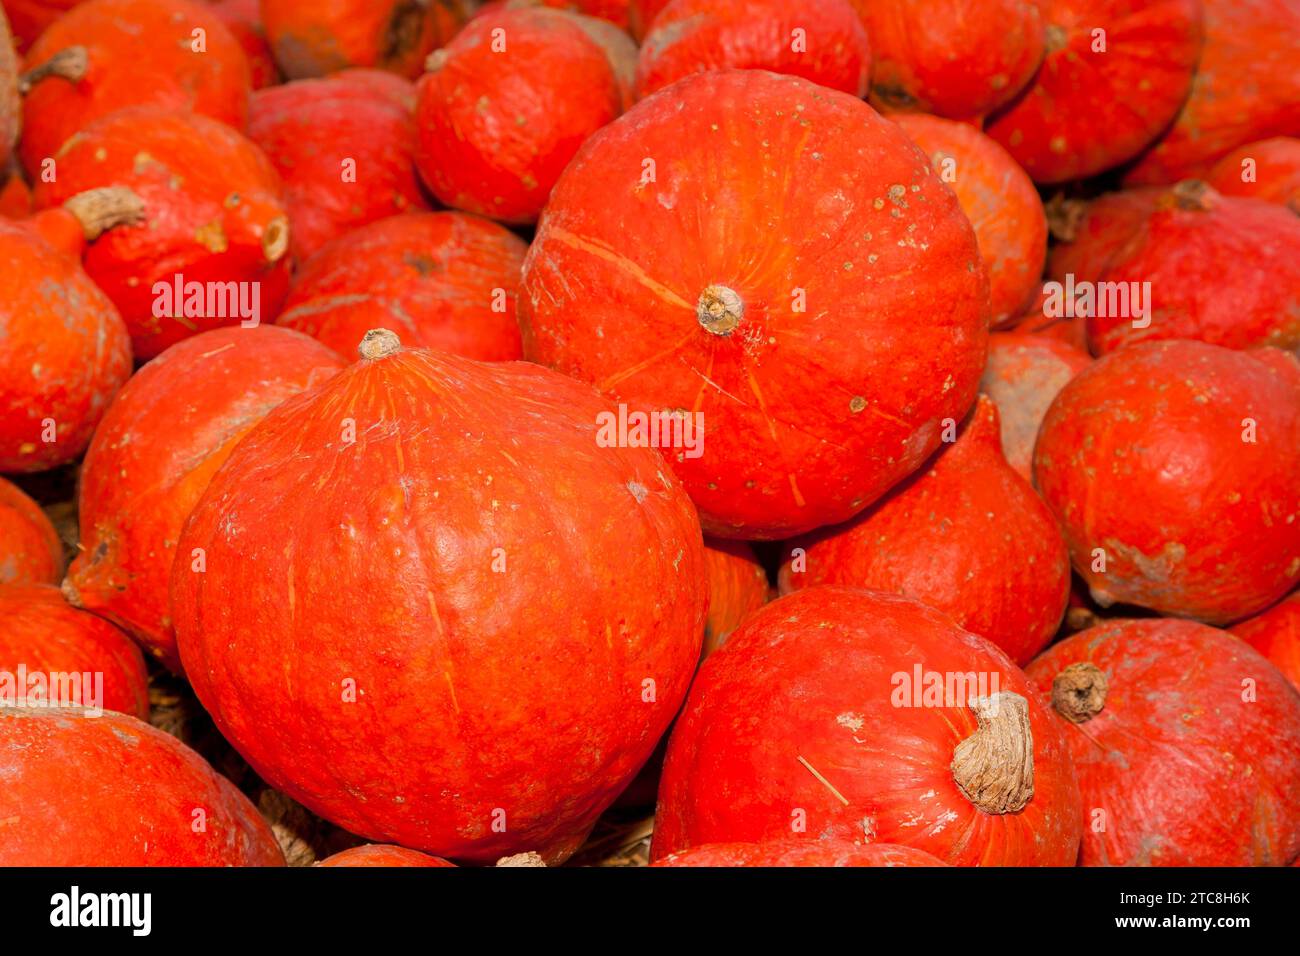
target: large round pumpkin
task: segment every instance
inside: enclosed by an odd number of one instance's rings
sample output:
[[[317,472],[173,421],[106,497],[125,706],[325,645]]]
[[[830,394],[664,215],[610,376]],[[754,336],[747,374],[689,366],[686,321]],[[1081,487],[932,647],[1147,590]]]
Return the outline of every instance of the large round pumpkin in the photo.
[[[180,0],[88,0],[66,14],[49,27],[29,51],[21,151],[23,163],[34,179],[46,175],[42,163],[54,158],[58,177],[63,173],[59,149],[70,137],[96,119],[124,107],[146,105],[169,110],[192,110],[242,129],[247,117],[250,82],[249,66],[242,48],[218,15],[204,4]]]
[[[1037,183],[1055,183],[1092,176],[1132,159],[1159,136],[1178,112],[1193,80],[1202,39],[1201,0],[1041,0],[1046,39],[1046,58],[1026,91],[1006,110],[991,119],[986,131],[1009,151]]]
[[[820,584],[852,585],[905,595],[946,613],[964,628],[992,641],[1023,666],[1054,636],[1065,611],[1069,586],[1070,560],[1051,512],[1003,456],[997,407],[989,397],[981,396],[969,420],[959,429],[953,422],[946,446],[921,471],[848,524],[825,529],[794,541],[779,574],[782,592]]]
[[[870,46],[866,30],[848,0],[673,0],[659,15],[641,47],[637,73],[637,93],[644,97],[692,73],[728,68],[759,69],[800,76],[818,84],[862,97],[868,92],[870,73]]]
[[[351,360],[356,357],[356,345],[367,330],[377,327],[392,328],[407,345],[437,348],[484,361],[512,360],[523,357],[515,306],[527,243],[504,227],[477,216],[451,211],[390,217],[354,230],[325,246],[298,271],[277,323],[309,334]]]
[[[11,482],[0,477],[0,585],[27,584],[57,584],[61,577],[63,558],[62,543],[51,521],[37,503]]]
[[[1222,195],[1258,199],[1283,205],[1300,216],[1300,137],[1275,137],[1243,146],[1226,155],[1216,163],[1207,176],[1207,182]]]
[[[658,867],[878,867],[947,866],[942,861],[924,851],[897,844],[862,844],[833,840],[784,840],[759,843],[721,843],[700,845],[665,857],[651,865]]]
[[[1270,349],[1242,353],[1192,340],[1135,344],[1097,360],[1067,384],[1054,401],[1042,425],[1034,455],[1035,483],[1061,524],[1074,565],[1100,604],[1127,603],[1214,623],[1230,622],[1263,610],[1300,582],[1300,457],[1300,365],[1292,355]]]
[[[1021,672],[996,646],[959,628],[948,616],[906,598],[843,587],[809,588],[774,602],[750,617],[701,667],[671,738],[661,784],[651,855],[657,859],[699,844],[797,839],[901,843],[957,865],[1073,865],[1080,840],[1079,794],[1062,724],[1046,708]]]
[[[217,329],[180,342],[141,369],[115,398],[95,434],[83,464],[79,491],[80,553],[69,568],[64,590],[74,603],[116,622],[173,671],[180,669],[169,605],[169,579],[182,526],[211,478],[247,431],[281,401],[327,379],[346,364],[332,351],[304,335],[283,328]]]
[[[1067,731],[1082,794],[1084,834],[1080,858],[1082,865],[1215,866],[1284,865],[1300,854],[1300,697],[1275,668],[1243,642],[1219,630],[1188,621],[1134,620],[1104,623],[1054,645],[1028,668],[1028,676],[1048,696]]]
[[[415,89],[399,77],[375,71],[351,71],[322,79],[301,80],[264,90],[252,96],[248,137],[264,150],[284,181],[290,228],[290,248],[295,259],[301,262],[328,241],[366,223],[412,209],[427,208],[414,168],[415,129],[411,114]]]
[[[60,154],[56,181],[38,183],[35,196],[37,207],[55,206],[81,191],[114,185],[130,187],[144,200],[144,222],[111,231],[92,246],[85,258],[86,271],[114,302],[129,326],[136,358],[152,358],[168,346],[201,330],[246,322],[270,322],[278,312],[288,284],[289,227],[279,177],[260,149],[229,126],[200,115],[139,106],[114,112],[83,129]]]
[[[700,532],[691,504],[656,451],[601,443],[597,422],[614,411],[586,386],[527,363],[480,363],[441,352],[399,349],[392,333],[377,329],[362,345],[363,358],[316,391],[285,402],[245,437],[210,484],[186,526],[178,553],[202,549],[205,565],[176,561],[172,589],[175,624],[186,676],[223,733],[269,783],[351,832],[456,859],[484,861],[531,849],[553,862],[568,857],[648,756],[680,706],[699,655],[708,592]]]
[[[248,799],[197,754],[172,737],[132,717],[110,712],[91,718],[80,709],[0,709],[0,815],[0,819],[21,820],[22,826],[10,826],[0,846],[0,866],[282,866],[285,861],[271,831]]]
[[[1273,664],[1300,690],[1300,592],[1295,592],[1260,614],[1234,625],[1230,632],[1246,641]]]
[[[848,518],[918,467],[939,444],[942,419],[962,417],[974,399],[988,332],[987,281],[973,232],[957,201],[902,130],[854,97],[764,70],[699,73],[642,102],[590,141],[557,183],[525,264],[521,318],[526,356],[594,384],[635,413],[703,422],[703,445],[670,448],[669,461],[685,483],[710,534],[734,538],[777,538]]]
[[[29,677],[26,685],[12,689],[26,695],[28,703],[79,705],[109,710],[147,719],[149,712],[147,677],[141,652],[122,631],[103,619],[71,607],[55,587],[47,585],[0,585],[0,618],[5,624],[0,630],[0,674],[17,675],[21,666]],[[14,706],[14,700],[0,700],[0,706]],[[38,675],[40,683],[32,683],[33,675]]]

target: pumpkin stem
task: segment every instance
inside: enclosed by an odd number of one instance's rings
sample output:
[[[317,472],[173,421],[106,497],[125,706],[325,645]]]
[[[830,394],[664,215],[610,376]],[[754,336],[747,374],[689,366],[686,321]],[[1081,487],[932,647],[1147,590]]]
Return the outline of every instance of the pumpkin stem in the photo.
[[[542,857],[536,852],[529,851],[500,858],[496,863],[495,867],[545,867],[546,865]]]
[[[22,74],[19,79],[19,92],[25,96],[34,85],[49,77],[59,77],[71,83],[77,83],[84,78],[88,68],[88,55],[85,46],[75,45],[58,51],[47,61]]]
[[[1206,182],[1195,179],[1188,179],[1178,183],[1169,191],[1173,206],[1181,210],[1190,211],[1208,211],[1214,207],[1214,193]]]
[[[1033,798],[1033,742],[1026,698],[1013,692],[1002,692],[988,697],[971,699],[968,704],[978,720],[977,730],[955,748],[951,765],[954,779],[964,796],[985,813],[1000,814],[1019,812]]]
[[[1047,25],[1044,30],[1045,56],[1067,47],[1069,40],[1069,33],[1066,28],[1058,24],[1053,23]]]
[[[393,332],[387,329],[380,328],[370,330],[365,333],[358,349],[361,358],[367,360],[375,360],[384,358],[396,353],[402,348],[399,337]]]
[[[144,221],[145,203],[135,192],[126,187],[112,186],[91,189],[74,195],[63,204],[63,208],[73,215],[81,225],[86,241],[93,241],[108,230],[121,225],[133,225]]]
[[[61,584],[60,589],[64,598],[71,607],[81,609],[82,605],[80,593],[69,577],[65,578]]]
[[[1052,701],[1054,709],[1064,718],[1076,724],[1087,722],[1103,709],[1108,691],[1108,681],[1103,671],[1091,663],[1079,662],[1066,667],[1054,678],[1052,688]]]
[[[697,305],[697,318],[701,326],[707,331],[716,335],[728,335],[740,322],[744,314],[744,304],[739,295],[730,288],[719,285],[709,285],[700,296]]]
[[[277,262],[288,251],[289,241],[289,225],[286,217],[278,217],[267,224],[263,232],[261,243],[264,256],[268,263]]]
[[[1072,242],[1076,240],[1087,209],[1087,202],[1077,199],[1067,199],[1064,193],[1058,192],[1047,201],[1044,205],[1049,232],[1054,239],[1063,242]]]

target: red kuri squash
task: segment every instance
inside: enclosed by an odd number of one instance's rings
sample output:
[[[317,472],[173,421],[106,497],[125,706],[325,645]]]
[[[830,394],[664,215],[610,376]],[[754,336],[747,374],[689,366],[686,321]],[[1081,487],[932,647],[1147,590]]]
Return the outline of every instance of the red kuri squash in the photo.
[[[272,833],[248,799],[197,754],[172,737],[132,717],[110,712],[90,719],[79,709],[0,709],[0,813],[0,819],[21,818],[23,826],[10,826],[0,846],[0,866],[282,866],[285,861]]]
[[[1259,612],[1293,589],[1300,580],[1300,433],[1300,365],[1292,355],[1270,349],[1242,353],[1192,340],[1136,344],[1095,361],[1064,387],[1044,418],[1034,453],[1035,484],[1061,524],[1075,566],[1099,604],[1126,603],[1214,623],[1229,622]]]
[[[659,15],[641,47],[637,75],[638,94],[644,97],[693,73],[729,68],[760,69],[803,77],[813,82],[861,97],[867,94],[870,77],[870,47],[866,30],[848,0],[673,0]]]
[[[0,477],[0,585],[57,584],[61,577],[63,562],[63,546],[53,524],[39,505],[14,484]]]
[[[391,217],[357,229],[327,245],[298,271],[278,323],[315,337],[349,359],[356,357],[356,344],[370,328],[387,327],[412,346],[437,348],[487,362],[521,358],[520,332],[516,316],[517,291],[527,244],[506,228],[483,218],[457,212],[439,212]]]
[[[944,432],[947,443],[928,465],[848,524],[825,529],[793,541],[780,571],[781,592],[822,584],[853,585],[907,596],[949,614],[960,626],[990,640],[1023,666],[1053,637],[1065,612],[1069,585],[1069,557],[1051,512],[1003,456],[997,409],[991,398],[981,395],[970,418],[959,428],[955,421]]]
[[[459,860],[486,862],[529,849],[556,863],[571,854],[649,755],[680,705],[698,660],[708,596],[699,525],[690,503],[658,453],[648,448],[602,447],[597,422],[614,412],[589,387],[528,363],[481,363],[433,350],[402,350],[391,332],[376,329],[362,343],[362,359],[314,392],[286,401],[248,434],[216,475],[187,523],[178,554],[204,553],[204,567],[177,560],[171,589],[177,634],[186,675],[223,734],[270,784],[351,832]]]
[[[370,844],[344,850],[318,862],[318,867],[454,867],[454,864],[444,859],[394,845]]]
[[[1300,592],[1295,592],[1267,610],[1232,627],[1230,632],[1246,641],[1274,665],[1300,690]]]
[[[84,190],[110,185],[128,186],[144,200],[144,223],[112,230],[92,246],[85,258],[86,271],[117,305],[130,330],[136,358],[150,359],[170,345],[202,330],[244,322],[270,322],[277,314],[288,285],[289,227],[278,174],[258,147],[226,125],[197,114],[173,113],[154,108],[128,108],[106,116],[81,131],[60,154],[57,181],[38,183],[35,195],[37,207],[51,207]]]
[[[1159,136],[1178,112],[1191,85],[1202,43],[1202,0],[1041,0],[1046,40],[1046,57],[1027,90],[1009,107],[991,120],[986,131],[1009,151],[1037,183],[1055,183],[1088,177],[1115,167],[1136,156]]]
[[[1084,837],[1079,861],[1086,866],[1214,866],[1285,865],[1300,852],[1300,696],[1274,667],[1244,643],[1219,630],[1187,621],[1153,619],[1107,622],[1055,644],[1028,668],[1029,677],[1051,700],[1066,727],[1082,794]]]
[[[260,0],[208,0],[212,7],[212,12],[223,21],[243,50],[249,64],[252,89],[257,90],[277,84],[280,80],[279,71],[267,41],[260,13]]]
[[[1073,865],[1082,829],[1079,796],[1063,726],[1044,705],[1023,674],[995,645],[962,630],[945,615],[909,599],[851,588],[825,587],[806,589],[770,604],[750,617],[701,667],[669,742],[651,851],[655,859],[701,844],[796,839],[900,843],[956,865]]]
[[[23,706],[22,696],[28,706],[77,705],[114,711],[145,719],[150,715],[147,676],[141,652],[124,633],[107,621],[69,606],[55,586],[43,585],[0,585],[0,672],[14,681],[22,666],[28,681],[8,687],[0,681],[0,706]]]
[[[346,364],[330,349],[299,333],[273,327],[244,329],[235,327],[208,331],[179,343],[142,368],[117,395],[96,432],[83,464],[79,490],[80,552],[69,569],[63,591],[74,604],[114,621],[173,671],[181,670],[168,603],[169,579],[183,525],[210,480],[241,438],[271,409],[289,397],[325,381]]]
[[[760,71],[724,71],[694,75],[640,104],[590,141],[561,177],[525,263],[521,320],[527,357],[589,382],[639,414],[682,415],[705,426],[703,447],[669,454],[711,534],[732,538],[778,538],[847,519],[917,468],[939,444],[942,419],[963,416],[974,398],[988,334],[987,280],[973,233],[954,196],[899,127],[856,98],[791,77]]]
[[[765,570],[746,542],[705,539],[705,559],[710,599],[705,628],[703,652],[705,656],[720,647],[745,618],[767,602],[771,591]]]
[[[833,840],[778,840],[759,843],[717,843],[700,845],[665,857],[651,865],[658,867],[897,867],[947,865],[932,855],[921,850],[894,844],[864,844]]]
[[[219,16],[205,4],[179,0],[88,0],[67,13],[47,29],[28,54],[24,86],[24,126],[20,157],[33,179],[45,176],[44,163],[54,160],[57,177],[63,176],[60,148],[74,134],[95,120],[126,106],[150,106],[167,110],[192,110],[241,129],[246,121],[251,80],[248,62],[239,44]]]
[[[1207,177],[1208,184],[1223,195],[1258,199],[1286,206],[1300,216],[1300,137],[1277,137],[1245,145],[1231,152],[1216,163]]]

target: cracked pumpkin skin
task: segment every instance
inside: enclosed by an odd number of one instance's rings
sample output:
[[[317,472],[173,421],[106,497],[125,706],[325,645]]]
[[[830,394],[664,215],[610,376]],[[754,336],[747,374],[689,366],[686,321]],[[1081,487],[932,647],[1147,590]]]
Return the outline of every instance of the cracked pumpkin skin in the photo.
[[[1128,346],[1093,363],[1064,387],[1047,412],[1034,451],[1035,484],[1060,523],[1075,567],[1099,604],[1125,603],[1212,623],[1228,623],[1261,611],[1294,588],[1300,576],[1300,361],[1275,348],[1240,352],[1193,341],[1164,341]],[[1094,570],[1098,548],[1105,550],[1105,571]],[[1248,419],[1254,420],[1254,442],[1243,441]]]
[[[297,393],[318,386],[347,364],[333,351],[303,334],[275,327],[235,328],[213,330],[178,343],[141,369],[115,398],[94,436],[81,470],[79,493],[80,551],[68,570],[64,591],[75,604],[115,622],[174,673],[181,669],[168,603],[170,574],[182,528],[209,481],[239,441],[268,411]]]
[[[178,552],[205,547],[208,569],[198,574],[178,560],[172,580],[173,609],[185,673],[222,733],[271,785],[353,833],[461,861],[483,862],[534,849],[552,864],[568,857],[649,756],[686,694],[700,651],[707,601],[703,546],[695,511],[656,450],[598,446],[597,416],[611,407],[587,386],[528,363],[481,363],[433,350],[400,350],[391,331],[368,334],[362,357],[320,389],[285,402],[246,435],[213,480],[188,521]],[[497,809],[505,811],[506,832],[492,831]],[[355,422],[355,443],[345,443],[347,420]],[[643,701],[647,680],[654,680],[653,702]]]
[[[1245,643],[1220,630],[1188,621],[1148,619],[1109,622],[1078,633],[1050,648],[1026,669],[1031,681],[1054,702],[1067,735],[1082,792],[1083,834],[1080,863],[1085,866],[1283,866],[1300,854],[1300,697],[1279,671]],[[1243,701],[1247,680],[1255,698]]]
[[[781,598],[752,615],[701,667],[671,737],[661,783],[652,852],[653,859],[705,844],[791,839],[796,809],[806,811],[806,841],[813,846],[824,839],[902,844],[954,865],[1074,865],[1080,838],[1079,794],[1062,724],[1054,719],[1019,669],[992,644],[959,628],[945,615],[909,599],[854,588],[818,586]],[[985,752],[986,764],[958,762],[957,752],[971,738],[985,739],[963,689],[954,688],[953,706],[893,706],[899,673],[911,681],[916,665],[926,672],[984,674],[986,692],[1010,693],[1000,717],[1027,717],[1003,743],[1017,746]],[[959,785],[961,781],[1015,786],[980,797],[991,809],[980,809]],[[1000,804],[987,799],[1000,793],[1006,800]]]
[[[589,382],[633,410],[703,412],[706,431],[702,457],[666,456],[698,506],[707,533],[726,538],[777,539],[850,518],[919,466],[939,444],[942,419],[962,417],[974,400],[988,336],[988,286],[974,233],[952,194],[903,131],[856,98],[791,77],[760,71],[720,71],[692,76],[643,101],[589,141],[556,185],[525,264],[520,311],[526,357]],[[646,158],[655,159],[653,182],[647,175]]]
[[[90,247],[84,259],[86,271],[118,307],[130,330],[136,358],[150,359],[176,342],[207,329],[240,323],[240,316],[154,317],[155,282],[172,285],[178,272],[188,282],[260,282],[260,321],[269,324],[278,312],[289,283],[289,227],[279,176],[260,149],[233,129],[207,117],[140,107],[124,109],[96,121],[69,140],[59,154],[57,181],[37,184],[34,197],[37,208],[52,207],[89,188],[112,185],[128,186],[144,200],[144,222],[111,230]]]
[[[0,780],[0,819],[22,818],[22,826],[9,826],[0,844],[0,866],[284,866],[284,858],[271,830],[245,796],[198,755],[171,736],[129,716],[111,712],[89,719],[78,709],[0,709]],[[196,833],[197,810],[203,810],[204,830]]]
[[[0,585],[31,584],[57,584],[60,578],[63,561],[63,548],[59,537],[49,518],[36,502],[14,484],[0,477]]]
[[[128,106],[151,106],[168,111],[194,111],[242,130],[247,118],[251,80],[249,63],[238,42],[221,19],[207,4],[175,0],[88,0],[52,24],[33,45],[25,61],[28,72],[43,65],[57,53],[78,45],[86,50],[85,74],[72,81],[54,75],[35,82],[24,98],[24,131],[19,154],[33,182],[41,178],[43,160],[55,157],[60,178],[64,173],[58,150],[70,136],[101,117]],[[196,53],[193,47],[193,30],[205,30],[205,51]]]

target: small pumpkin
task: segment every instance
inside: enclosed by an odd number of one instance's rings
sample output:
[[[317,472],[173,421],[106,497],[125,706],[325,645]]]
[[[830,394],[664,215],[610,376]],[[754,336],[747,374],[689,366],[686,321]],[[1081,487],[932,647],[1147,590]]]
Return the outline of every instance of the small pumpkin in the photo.
[[[10,828],[0,846],[0,866],[283,866],[285,861],[272,833],[248,799],[191,750],[172,737],[130,716],[111,712],[89,719],[80,708],[0,709],[0,807],[0,819],[20,818],[24,825]]]
[[[516,316],[517,291],[527,244],[508,229],[486,219],[458,212],[438,212],[393,216],[356,229],[329,244],[305,263],[296,275],[278,323],[313,336],[348,359],[355,358],[357,341],[372,327],[392,328],[409,345],[436,348],[484,361],[501,361],[521,358],[520,332]]]
[[[57,584],[61,577],[63,562],[63,550],[61,541],[52,523],[41,507],[17,486],[0,477],[0,585],[43,584]]]
[[[72,603],[114,621],[175,673],[180,669],[168,599],[169,579],[183,525],[213,475],[242,437],[271,409],[289,397],[322,383],[346,364],[329,349],[299,333],[274,327],[244,329],[235,327],[206,332],[180,342],[143,367],[117,395],[96,432],[82,466],[79,493],[80,551],[69,569],[64,589]],[[188,563],[196,559],[186,552],[182,559]]]
[[[854,97],[792,77],[752,69],[695,74],[639,104],[590,141],[558,181],[525,262],[521,317],[526,357],[588,382],[641,415],[703,415],[705,437],[701,455],[673,448],[668,458],[698,507],[706,532],[725,538],[773,539],[848,519],[922,464],[939,444],[942,419],[962,417],[973,401],[984,358],[988,319],[987,279],[970,225],[953,195],[900,128]]]
[[[1174,122],[1125,174],[1125,185],[1161,185],[1207,174],[1214,163],[1238,146],[1275,136],[1300,136],[1300,72],[1294,68],[1297,55],[1296,37],[1300,35],[1300,5],[1293,0],[1203,0],[1205,39],[1193,84]]]
[[[1099,604],[1127,603],[1211,623],[1227,623],[1259,612],[1293,589],[1300,580],[1300,522],[1289,518],[1300,510],[1300,362],[1274,348],[1241,353],[1200,342],[1179,340],[1135,344],[1106,356],[1084,369],[1061,390],[1044,418],[1034,453],[1035,484],[1062,526],[1074,566]]]
[[[78,259],[87,240],[116,225],[134,221],[140,212],[139,198],[124,190],[106,189],[70,197],[65,207],[46,210],[36,217],[17,223],[0,221],[0,260],[7,264],[0,280],[0,429],[0,472],[37,472],[73,461],[84,451],[111,398],[131,374],[131,346],[128,330],[113,304],[82,269]]]
[[[724,644],[728,637],[745,618],[768,601],[770,592],[766,571],[755,555],[751,546],[744,542],[715,539],[706,539],[704,552],[710,599],[706,621],[703,651],[705,656]]]
[[[762,69],[804,77],[813,82],[862,97],[868,92],[871,61],[867,32],[847,0],[673,0],[659,15],[641,47],[637,71],[637,94],[644,97],[692,73],[729,68]],[[793,38],[802,29],[802,41]]]
[[[1300,216],[1300,137],[1277,137],[1242,146],[1223,157],[1213,167],[1207,177],[1207,183],[1222,195],[1257,199],[1283,205]]]
[[[322,867],[453,867],[453,863],[439,857],[431,856],[399,846],[379,844],[368,844],[347,849],[334,854],[320,861],[316,865]]]
[[[291,79],[318,77],[352,67],[378,68],[414,79],[428,54],[451,38],[468,16],[473,4],[468,0],[347,0],[261,0],[260,8],[266,34],[276,60],[284,74]]]
[[[99,118],[127,106],[150,106],[167,110],[191,110],[241,129],[246,121],[250,88],[249,64],[239,44],[223,22],[206,4],[177,0],[87,0],[56,20],[30,49],[24,79],[24,126],[20,155],[33,180],[46,177],[45,163],[54,160],[58,178],[64,173],[60,148],[72,135]]]
[[[186,675],[222,733],[269,784],[354,833],[458,860],[487,863],[514,852],[537,851],[551,864],[568,857],[650,754],[681,703],[698,659],[708,596],[701,537],[693,507],[654,449],[602,446],[597,423],[610,406],[585,385],[528,363],[481,363],[433,350],[403,350],[392,332],[376,329],[362,342],[362,358],[315,391],[286,401],[245,436],[209,485],[186,525],[178,551],[205,550],[205,572],[176,561],[172,585],[173,614]]]
[[[260,0],[208,0],[214,14],[223,21],[244,52],[250,68],[251,89],[258,90],[275,85],[281,81],[278,69],[266,38],[260,12]]]
[[[1032,459],[1034,444],[1042,421],[1052,401],[1062,388],[1092,360],[1087,352],[1060,338],[1017,330],[1007,332],[996,332],[990,336],[988,361],[980,385],[980,390],[996,404],[1001,425],[1001,444],[1007,463],[1027,481],[1032,481]]]
[[[150,711],[147,676],[141,652],[124,633],[105,620],[69,606],[57,588],[44,584],[14,585],[0,583],[0,619],[5,623],[0,632],[0,672],[13,678],[22,668],[29,680],[25,685],[6,688],[13,695],[20,693],[27,698],[27,706],[78,705],[103,709],[147,719]],[[16,705],[8,692],[0,696],[0,707]],[[39,685],[32,683],[34,676],[42,679]]]
[[[658,867],[872,867],[947,866],[941,860],[921,850],[897,844],[864,844],[833,840],[775,840],[761,843],[719,843],[696,846],[665,857],[651,865]]]
[[[1004,146],[1037,183],[1057,183],[1093,176],[1130,160],[1157,139],[1178,112],[1191,85],[1201,47],[1203,26],[1201,0],[1044,0],[1040,5],[1045,26],[1046,56],[1026,91],[987,124],[987,133]]]
[[[990,398],[981,395],[969,419],[959,428],[951,422],[949,443],[925,467],[850,523],[821,530],[792,542],[778,579],[783,593],[820,584],[850,585],[904,595],[949,614],[960,626],[992,641],[1020,665],[1028,662],[1054,636],[1065,611],[1069,585],[1069,557],[1052,515],[1027,482],[1010,467],[1003,455],[997,408]]]
[[[872,104],[887,111],[925,112],[975,122],[1014,99],[1032,78],[1044,55],[1043,22],[1038,3],[1028,0],[851,0],[866,26],[876,58],[872,86]]]
[[[127,186],[144,200],[144,222],[111,231],[92,246],[85,258],[86,271],[113,301],[127,323],[137,358],[150,359],[172,344],[206,329],[244,322],[270,322],[278,312],[288,286],[289,227],[279,176],[259,148],[230,127],[204,116],[139,107],[120,110],[87,126],[62,150],[56,181],[38,183],[34,197],[38,208],[49,208],[84,190],[111,185]]]
[[[1082,794],[1084,825],[1080,861],[1083,866],[1210,866],[1285,865],[1300,852],[1300,697],[1276,669],[1247,645],[1224,632],[1189,621],[1154,619],[1109,622],[1079,633],[1053,646],[1028,668],[1029,679],[1050,699],[1061,724],[1065,726]]]
[[[750,616],[723,647],[703,662],[669,742],[651,847],[653,860],[702,844],[802,839],[815,847],[820,839],[901,843],[954,865],[1073,865],[1082,827],[1078,789],[1063,726],[1045,707],[1021,671],[994,645],[959,628],[948,616],[909,599],[853,588],[820,586],[783,597]],[[798,688],[798,705],[792,707],[789,690]]]
[[[425,182],[442,204],[506,222],[525,224],[535,222],[557,179],[585,140],[620,114],[626,95],[612,56],[601,42],[608,35],[591,33],[580,16],[546,8],[506,8],[473,19],[453,41],[430,57],[427,73],[420,81],[415,117],[420,136],[416,163]],[[622,42],[631,56],[631,41],[624,36]],[[502,50],[497,36],[509,37]]]
[[[301,262],[327,242],[357,227],[404,211],[427,209],[414,166],[416,134],[411,112],[415,91],[407,82],[388,74],[358,78],[355,70],[324,78],[300,80],[259,92],[253,96],[248,130],[249,139],[261,147],[283,178],[290,225],[290,246],[294,259]],[[404,88],[398,96],[373,81],[378,78]]]
[[[1047,253],[1047,221],[1042,202],[1030,178],[1001,146],[971,125],[918,113],[897,115],[893,117],[913,141],[929,156],[938,176],[952,187],[963,210],[971,222],[990,281],[991,322],[994,327],[1006,326],[1020,316],[1038,286]]]
[[[1230,629],[1231,633],[1244,640],[1279,669],[1293,685],[1300,689],[1300,592],[1295,592],[1262,613],[1238,623]]]

